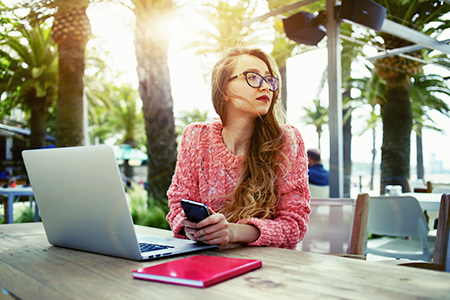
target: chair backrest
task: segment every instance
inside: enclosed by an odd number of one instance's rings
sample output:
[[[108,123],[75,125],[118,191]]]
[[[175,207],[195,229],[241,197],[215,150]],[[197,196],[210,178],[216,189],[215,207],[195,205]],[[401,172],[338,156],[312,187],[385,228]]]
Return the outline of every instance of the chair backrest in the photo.
[[[443,194],[441,199],[439,212],[435,246],[433,261],[434,264],[442,265],[444,270],[447,272],[450,272],[450,239],[449,235],[450,219],[450,194]]]
[[[321,186],[313,184],[309,184],[309,188],[311,197],[314,198],[329,198],[329,186]]]
[[[359,194],[356,199],[344,198],[345,199],[333,198],[311,198],[310,202],[311,208],[311,212],[308,226],[308,230],[305,237],[302,242],[298,245],[297,249],[310,252],[323,253],[362,255],[364,254],[364,246],[368,211],[369,207],[369,198],[368,194]]]
[[[420,262],[404,263],[400,265],[405,266],[449,272],[450,272],[450,236],[449,238],[450,230],[450,194],[443,194],[441,199],[439,212],[438,219],[438,223],[435,246],[434,250],[433,263]]]
[[[417,199],[409,196],[382,196],[378,197],[371,197],[367,227],[367,232],[374,234],[391,236],[412,237],[421,238],[427,235],[429,230],[427,224],[427,222]]]

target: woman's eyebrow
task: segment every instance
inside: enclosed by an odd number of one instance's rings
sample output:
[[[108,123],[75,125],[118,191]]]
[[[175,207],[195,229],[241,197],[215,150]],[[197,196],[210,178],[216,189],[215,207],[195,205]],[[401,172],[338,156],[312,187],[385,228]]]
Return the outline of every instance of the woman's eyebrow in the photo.
[[[259,74],[262,74],[263,75],[260,71],[259,69],[247,69],[244,71],[249,72],[255,72]],[[267,75],[271,75],[272,74],[268,71],[266,71],[264,75],[267,76]]]

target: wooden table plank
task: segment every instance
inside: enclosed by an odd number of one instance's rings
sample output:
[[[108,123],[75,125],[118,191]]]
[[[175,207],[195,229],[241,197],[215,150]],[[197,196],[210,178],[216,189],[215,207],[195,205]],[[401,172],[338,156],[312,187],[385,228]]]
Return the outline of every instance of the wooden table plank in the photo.
[[[21,299],[90,299],[94,298],[127,299],[139,297],[165,299],[190,298],[213,299],[264,299],[268,297],[276,299],[313,299],[334,298],[357,299],[446,299],[450,298],[450,274],[433,271],[388,265],[372,262],[291,250],[266,247],[239,247],[204,251],[200,254],[261,259],[263,263],[262,268],[206,289],[201,289],[133,279],[131,275],[132,270],[188,256],[184,255],[173,258],[142,262],[123,259],[52,246],[48,243],[41,223],[0,225],[0,284]],[[171,232],[141,227],[136,227],[139,233],[158,233],[171,237]]]

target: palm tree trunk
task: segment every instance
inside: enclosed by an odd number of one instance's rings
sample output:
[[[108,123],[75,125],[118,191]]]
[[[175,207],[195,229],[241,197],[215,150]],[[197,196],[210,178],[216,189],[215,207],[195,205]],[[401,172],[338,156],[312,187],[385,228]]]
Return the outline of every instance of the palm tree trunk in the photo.
[[[410,174],[410,139],[412,127],[412,115],[410,99],[410,86],[411,84],[409,76],[400,73],[397,77],[386,81],[386,98],[387,102],[382,111],[383,127],[383,139],[381,169],[381,181],[380,192],[384,194],[386,185],[401,185],[406,192],[406,181]]]
[[[417,170],[417,179],[424,179],[424,171],[423,152],[422,133],[422,128],[418,127],[416,133],[416,150]]]
[[[343,171],[344,177],[344,197],[350,197],[351,191],[351,175],[352,171],[351,148],[352,135],[351,128],[351,114],[344,124],[343,129],[343,153],[344,173]],[[343,109],[343,115],[345,116],[348,109]]]
[[[318,136],[318,149],[320,153],[321,151],[321,131],[317,130]]]
[[[128,160],[124,160],[123,167],[125,177],[131,180],[132,180],[134,176],[134,172],[133,165],[132,167],[129,163],[129,160],[127,159]]]
[[[370,190],[373,190],[374,188],[374,182],[375,164],[376,156],[377,152],[376,147],[376,130],[374,127],[372,130],[372,154],[371,169],[370,186]]]
[[[57,118],[56,143],[56,147],[78,146],[83,145],[84,141],[83,128],[83,78],[85,66],[84,59],[84,47],[80,47],[79,43],[68,40],[58,44],[59,62],[59,79],[58,98],[56,106],[56,114]]]
[[[30,137],[30,149],[39,149],[45,147],[45,140],[47,121],[47,110],[48,106],[46,104],[47,102],[45,98],[39,98],[34,95],[27,99],[28,104],[31,110],[30,121],[31,134]]]
[[[86,14],[86,10],[90,0],[84,0],[82,1],[69,1],[61,2],[52,27],[52,37],[58,45],[59,65],[59,73],[58,100],[56,106],[57,117],[56,128],[56,139],[55,143],[57,147],[74,146],[84,145],[83,122],[83,79],[85,67],[85,46],[90,37],[91,32],[89,20]]]
[[[167,201],[166,193],[170,185],[176,162],[177,154],[177,149],[173,110],[173,103],[167,57],[168,45],[167,37],[158,32],[158,22],[163,13],[162,9],[168,9],[168,7],[154,7],[148,2],[145,6],[141,0],[140,6],[135,9],[136,19],[135,42],[140,95],[143,103],[143,112],[145,121],[148,155],[148,194],[158,201]]]

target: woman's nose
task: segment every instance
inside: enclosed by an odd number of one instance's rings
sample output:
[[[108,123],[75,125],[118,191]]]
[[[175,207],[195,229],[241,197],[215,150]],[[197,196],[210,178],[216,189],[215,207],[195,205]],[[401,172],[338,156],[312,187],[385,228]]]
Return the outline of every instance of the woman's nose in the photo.
[[[269,89],[270,87],[268,83],[264,78],[263,81],[260,87],[260,89]]]

